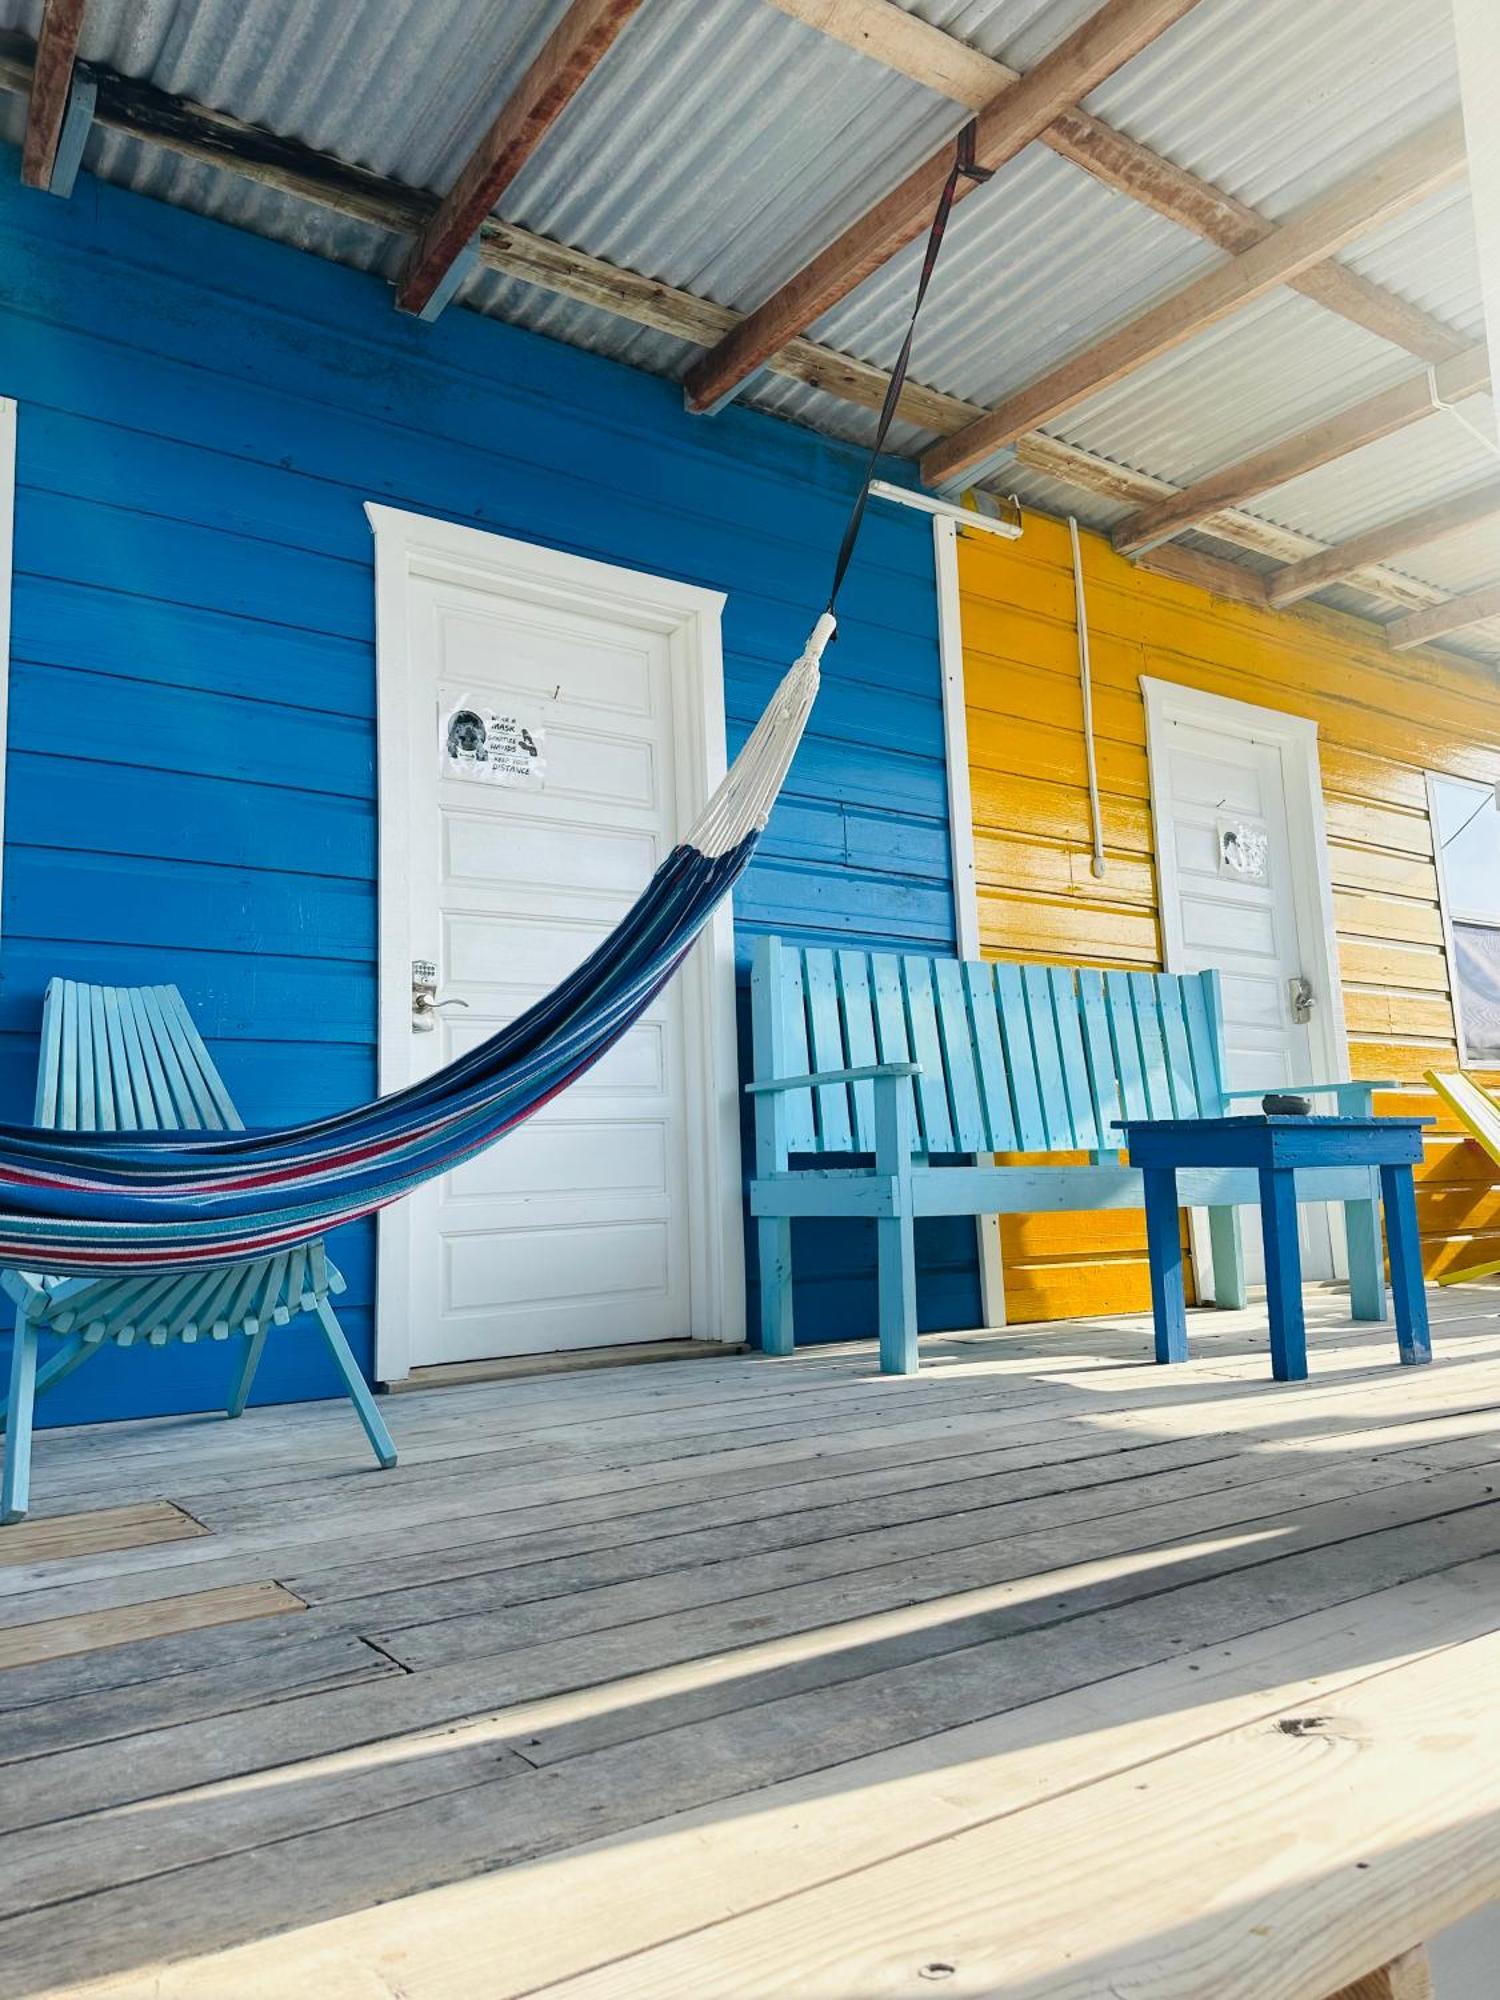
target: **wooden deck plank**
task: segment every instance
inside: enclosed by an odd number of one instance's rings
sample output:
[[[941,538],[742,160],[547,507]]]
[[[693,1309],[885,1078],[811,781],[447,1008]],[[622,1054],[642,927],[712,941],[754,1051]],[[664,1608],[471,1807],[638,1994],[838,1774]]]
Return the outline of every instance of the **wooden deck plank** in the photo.
[[[1289,1390],[1268,1380],[1260,1313],[1195,1317],[1195,1360],[1171,1372],[1150,1367],[1145,1321],[942,1339],[916,1381],[880,1382],[866,1348],[411,1393],[392,1409],[410,1464],[378,1480],[357,1474],[343,1410],[258,1411],[241,1426],[173,1422],[57,1436],[49,1506],[178,1498],[212,1535],[0,1568],[0,1625],[165,1617],[165,1632],[12,1669],[0,1735],[0,1994],[209,1950],[525,1860],[597,1892],[578,1845],[603,1837],[645,1849],[725,1839],[717,1915],[749,1922],[762,1901],[824,1883],[849,1839],[877,1870],[917,1837],[968,1839],[995,1815],[992,1790],[948,1781],[968,1734],[993,1730],[1001,1761],[1032,1754],[1033,1796],[1055,1802],[1028,1721],[1051,1704],[1078,1704],[1079,1785],[1105,1781],[1124,1742],[1105,1725],[1128,1677],[1157,1675],[1158,1696],[1133,1725],[1170,1757],[1217,1706],[1194,1692],[1219,1659],[1241,1661],[1244,1700],[1266,1698],[1246,1647],[1283,1683],[1313,1671],[1310,1654],[1278,1652],[1290,1621],[1323,1618],[1325,1672],[1345,1686],[1392,1660],[1403,1629],[1418,1649],[1490,1631],[1500,1550],[1500,1316],[1484,1294],[1436,1302],[1437,1366],[1400,1370],[1389,1330],[1344,1324],[1344,1299],[1312,1296],[1313,1380]],[[173,1608],[271,1579],[311,1608],[242,1626],[176,1629]],[[820,1860],[775,1877],[753,1859],[760,1817],[822,1828]],[[593,1903],[526,1972],[531,1985],[582,1975],[599,1962]],[[683,1931],[704,1920],[675,1899],[640,1898],[623,1952],[665,1944],[654,1909]],[[537,1869],[485,1880],[522,1913]],[[1399,1591],[1429,1594],[1390,1615],[1362,1608]],[[529,1942],[523,1916],[514,1954],[517,1992]]]
[[[496,1712],[476,1731],[481,1742],[513,1742],[539,1763],[651,1738],[640,1810],[661,1811],[663,1730],[707,1720],[720,1731],[751,1730],[761,1784],[789,1775],[785,1758],[833,1761],[984,1714],[1011,1699],[1034,1697],[1039,1669],[1019,1639],[1061,1629],[1066,1643],[1083,1617],[1134,1605],[1136,1642],[1154,1659],[1192,1642],[1194,1606],[1231,1618],[1230,1634],[1277,1621],[1300,1574],[1289,1565],[1320,1550],[1343,1551],[1304,1571],[1327,1600],[1350,1561],[1346,1543],[1360,1543],[1353,1595],[1500,1549],[1500,1509],[1473,1505],[1455,1515],[1436,1508],[1482,1489],[1471,1475],[1424,1503],[1417,1487],[1334,1502],[1287,1520],[1269,1542],[1257,1532],[1113,1558],[1102,1557],[966,1593],[819,1624],[805,1609],[774,1625],[763,1600],[634,1626],[351,1690],[290,1700],[238,1717],[233,1732],[195,1722],[9,1767],[0,1802],[0,1822],[7,1831],[206,1785],[235,1785],[250,1774],[298,1764],[302,1783],[317,1775],[305,1761],[348,1753],[375,1766],[369,1799],[376,1811],[385,1756],[360,1757],[365,1747],[483,1714],[486,1696]],[[724,1763],[696,1747],[684,1753],[683,1785],[724,1784]],[[783,1728],[765,1704],[783,1696],[816,1706],[818,1719]],[[443,1790],[445,1738],[428,1740],[420,1757],[434,1790]],[[598,1795],[585,1788],[574,1840],[597,1823]],[[893,1692],[883,1703],[873,1697],[871,1676],[891,1674]],[[1159,1598],[1173,1598],[1172,1636],[1163,1639]],[[730,1770],[742,1781],[751,1762],[748,1736]],[[1266,1603],[1266,1565],[1277,1564],[1276,1603]],[[283,1812],[295,1815],[297,1788],[278,1787]],[[757,1697],[748,1722],[737,1713],[750,1688]],[[553,1747],[544,1733],[555,1725],[573,1733]],[[523,1837],[535,1837],[539,1823],[531,1814]]]
[[[292,1695],[324,1690],[353,1682],[393,1677],[401,1671],[355,1635],[316,1633],[306,1638],[295,1625],[269,1643],[261,1643],[266,1628],[257,1629],[255,1644],[245,1644],[239,1654],[202,1668],[191,1668],[129,1683],[90,1688],[21,1707],[8,1703],[0,1710],[0,1764],[40,1758],[58,1752],[129,1737],[168,1724],[221,1716]]]
[[[851,1798],[843,1768],[854,1756],[913,1743],[913,1728],[925,1728],[928,1760],[947,1761],[930,1665],[925,1660],[891,1670],[884,1700],[861,1688],[734,1708],[718,1720],[623,1743],[547,1771],[513,1776],[497,1763],[504,1741],[476,1739],[427,1751],[450,1760],[445,1775],[404,1745],[390,1759],[379,1790],[357,1761],[291,1773],[296,1782],[219,1791],[160,1805],[149,1814],[44,1829],[4,1843],[1,1876],[13,1893],[50,1894],[51,1902],[0,1922],[0,1993],[109,1968],[146,1952],[166,1933],[180,1950],[199,1950],[386,1897],[643,1826],[664,1811],[699,1809],[750,1793],[753,1815],[761,1786],[823,1769],[823,1789]],[[1268,1604],[1264,1583],[1229,1602],[1204,1599],[1165,1626],[1154,1605],[1134,1601],[1114,1608],[1107,1633],[1085,1620],[1065,1620],[977,1663],[963,1659],[966,1701],[946,1710],[961,1721],[1015,1710],[1025,1717],[1043,1698],[1097,1682],[1112,1699],[1121,1668],[1150,1665],[1319,1608],[1337,1569],[1325,1552],[1322,1564],[1284,1565],[1278,1577],[1279,1610]],[[1492,1616],[1483,1591],[1470,1587],[1446,1615],[1465,1624]],[[1350,1649],[1361,1673],[1387,1654],[1377,1628]],[[1419,1644],[1436,1643],[1446,1627],[1431,1598]],[[423,1781],[430,1796],[382,1810],[373,1805]],[[805,1714],[810,1700],[838,1731],[832,1738]],[[887,1838],[904,1845],[900,1812],[884,1821]],[[1375,1559],[1363,1574],[1375,1586],[1392,1571]],[[1183,1739],[1181,1713],[1167,1718],[1171,1742]],[[940,1690],[949,1699],[956,1684],[951,1661]],[[69,1859],[69,1886],[56,1886],[62,1856]]]
[[[305,1610],[304,1602],[275,1582],[261,1581],[131,1606],[108,1612],[75,1614],[8,1629],[0,1635],[0,1669],[16,1668],[181,1632]]]
[[[1325,1714],[1286,1713],[1172,1753],[1149,1771],[1116,1776],[633,1959],[552,1988],[557,2000],[742,2000],[747,1991],[778,1992],[787,1978],[806,1999],[904,1991],[924,1963],[962,1968],[961,1992],[1108,2000],[1125,1986],[1162,1992],[1211,1992],[1219,2000],[1305,2000],[1332,1990],[1422,1941],[1415,1924],[1439,1928],[1500,1895],[1500,1708],[1493,1700],[1500,1636],[1493,1633],[1341,1690]],[[1108,1897],[1089,1891],[1106,1878]]]
[[[206,1535],[205,1527],[168,1500],[147,1502],[14,1523],[0,1535],[0,1566],[59,1562],[97,1554],[156,1545]]]
[[[505,1870],[160,1970],[153,1986],[133,1977],[107,1981],[94,2000],[278,2000],[301,1978],[324,2000],[362,2000],[386,1978],[409,2000],[512,2000],[910,1849],[1123,1771],[1137,1771],[1167,1753],[1286,1709],[1306,1709],[1371,1675],[1491,1630],[1487,1601],[1500,1583],[1500,1560],[1486,1559],[1010,1710],[991,1718],[840,1766],[836,1787],[821,1773],[767,1788],[744,1813],[703,1808],[651,1822],[636,1840],[604,1840],[566,1851],[541,1868]],[[642,1895],[642,1847],[648,1847],[654,1879],[672,1884],[670,1896]]]

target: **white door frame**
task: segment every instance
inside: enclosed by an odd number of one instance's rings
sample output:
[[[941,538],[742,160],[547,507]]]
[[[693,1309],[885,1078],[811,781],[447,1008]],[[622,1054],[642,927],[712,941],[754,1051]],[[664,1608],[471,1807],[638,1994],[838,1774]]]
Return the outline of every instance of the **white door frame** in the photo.
[[[542,603],[599,611],[666,637],[672,678],[677,821],[689,826],[726,769],[721,613],[725,594],[375,503],[365,504],[375,540],[378,768],[378,1086],[384,1095],[411,1080],[409,809],[405,781],[409,758],[410,586],[415,576],[504,590]],[[744,1338],[744,1266],[732,909],[724,899],[679,975],[688,989],[685,1036],[691,1302],[695,1328],[705,1336],[736,1344]],[[400,1201],[380,1214],[374,1373],[384,1382],[403,1378],[412,1366],[408,1320],[412,1205]]]
[[[1316,721],[1144,675],[1140,683],[1146,709],[1149,787],[1158,887],[1158,912],[1166,970],[1182,971],[1185,959],[1176,857],[1165,820],[1163,779],[1171,723],[1181,722],[1273,744],[1280,751],[1293,871],[1293,903],[1306,976],[1312,980],[1316,1002],[1309,1024],[1309,1052],[1316,1074],[1306,1081],[1343,1081],[1351,1074],[1339,966]],[[1191,1219],[1195,1268],[1205,1289],[1212,1274],[1202,1217],[1194,1212]],[[1334,1274],[1347,1275],[1344,1235],[1329,1216]],[[1297,865],[1310,857],[1311,870]]]
[[[966,708],[966,686],[957,544],[960,524],[945,515],[933,518],[933,530],[950,848],[957,948],[960,959],[980,959],[981,945]],[[981,1214],[975,1220],[981,1291],[981,1315],[985,1328],[1000,1328],[1007,1324],[999,1217]],[[993,1164],[993,1156],[979,1156],[980,1164]]]

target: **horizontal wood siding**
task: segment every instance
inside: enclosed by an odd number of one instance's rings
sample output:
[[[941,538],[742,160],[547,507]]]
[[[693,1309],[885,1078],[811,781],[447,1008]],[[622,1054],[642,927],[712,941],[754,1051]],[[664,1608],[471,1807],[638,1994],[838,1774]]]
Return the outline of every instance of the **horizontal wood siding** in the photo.
[[[1066,526],[1032,516],[1019,543],[961,537],[960,575],[981,940],[987,955],[1156,968],[1161,965],[1141,679],[1146,674],[1317,721],[1341,973],[1354,1075],[1419,1083],[1423,1070],[1457,1060],[1425,784],[1428,769],[1491,782],[1500,780],[1500,693],[1489,673],[1430,655],[1395,657],[1351,621],[1321,611],[1269,614],[1133,568],[1096,536],[1084,536],[1097,754],[1107,871],[1093,877],[1071,567]],[[1068,1218],[1032,1216],[1004,1223],[1008,1307],[1015,1318],[1053,1318],[1147,1304],[1143,1231],[1130,1219],[1091,1218],[1087,1257]],[[1490,1163],[1445,1121],[1430,1139],[1418,1199],[1429,1271],[1499,1251],[1500,1204]],[[1436,1114],[1437,1103],[1425,1091],[1401,1097],[1399,1109]]]
[[[48,976],[179,982],[250,1123],[304,1119],[370,1095],[375,1086],[374,665],[372,543],[362,504],[372,498],[729,592],[724,627],[731,750],[743,737],[820,607],[859,456],[751,411],[691,420],[673,384],[460,311],[429,327],[395,314],[385,283],[84,178],[68,204],[19,188],[13,153],[0,160],[0,389],[20,402],[8,820],[0,1009],[0,1116],[29,1118],[41,993]],[[888,509],[870,517],[812,731],[737,909],[743,966],[752,934],[774,928],[805,939],[951,950],[953,929],[932,553],[926,522]],[[104,1356],[40,1405],[48,1421],[216,1406],[229,1365],[221,1351]],[[874,1332],[873,1248],[864,1231],[823,1230],[799,1254],[799,1332],[809,1339]],[[928,1325],[972,1324],[978,1312],[971,1230],[960,1221],[926,1231],[922,1299]],[[335,1391],[318,1343],[297,1329],[271,1340],[256,1388],[269,1400]],[[332,1246],[351,1280],[345,1319],[362,1358],[370,1355],[374,1230],[360,1226]]]

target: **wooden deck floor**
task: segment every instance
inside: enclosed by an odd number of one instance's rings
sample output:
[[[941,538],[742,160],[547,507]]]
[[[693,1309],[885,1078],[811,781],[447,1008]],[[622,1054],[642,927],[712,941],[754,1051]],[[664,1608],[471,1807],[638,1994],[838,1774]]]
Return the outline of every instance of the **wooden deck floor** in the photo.
[[[34,1524],[1,1535],[0,1809],[0,1995],[28,1995],[100,1980],[112,2000],[505,2000],[509,1996],[850,2000],[930,1992],[1317,2000],[1500,1888],[1500,1330],[1500,1295],[1475,1288],[1434,1298],[1436,1365],[1400,1370],[1390,1330],[1348,1327],[1339,1296],[1310,1297],[1315,1378],[1286,1388],[1269,1382],[1261,1315],[1194,1315],[1194,1362],[1158,1371],[1140,1321],[927,1341],[920,1379],[881,1380],[866,1348],[468,1385],[388,1399],[402,1466],[374,1474],[349,1409],[333,1404],[41,1435]]]

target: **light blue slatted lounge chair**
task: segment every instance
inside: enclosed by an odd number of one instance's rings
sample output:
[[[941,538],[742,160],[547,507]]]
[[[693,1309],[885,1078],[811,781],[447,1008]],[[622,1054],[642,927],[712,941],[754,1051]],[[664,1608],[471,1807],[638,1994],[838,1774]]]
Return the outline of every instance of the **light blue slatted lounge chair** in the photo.
[[[34,1394],[60,1381],[109,1343],[158,1347],[174,1342],[244,1340],[226,1411],[232,1419],[243,1411],[270,1329],[306,1313],[315,1316],[380,1464],[395,1465],[396,1450],[329,1300],[345,1283],[319,1239],[276,1256],[172,1274],[129,1272],[103,1278],[62,1279],[13,1270],[0,1273],[0,1285],[17,1307],[9,1399],[0,1406],[0,1428],[8,1431],[0,1499],[0,1522],[18,1521],[27,1511]],[[111,988],[53,979],[45,996],[35,1124],[62,1130],[244,1130],[243,1123],[176,987]],[[41,1342],[59,1343],[38,1366]]]

